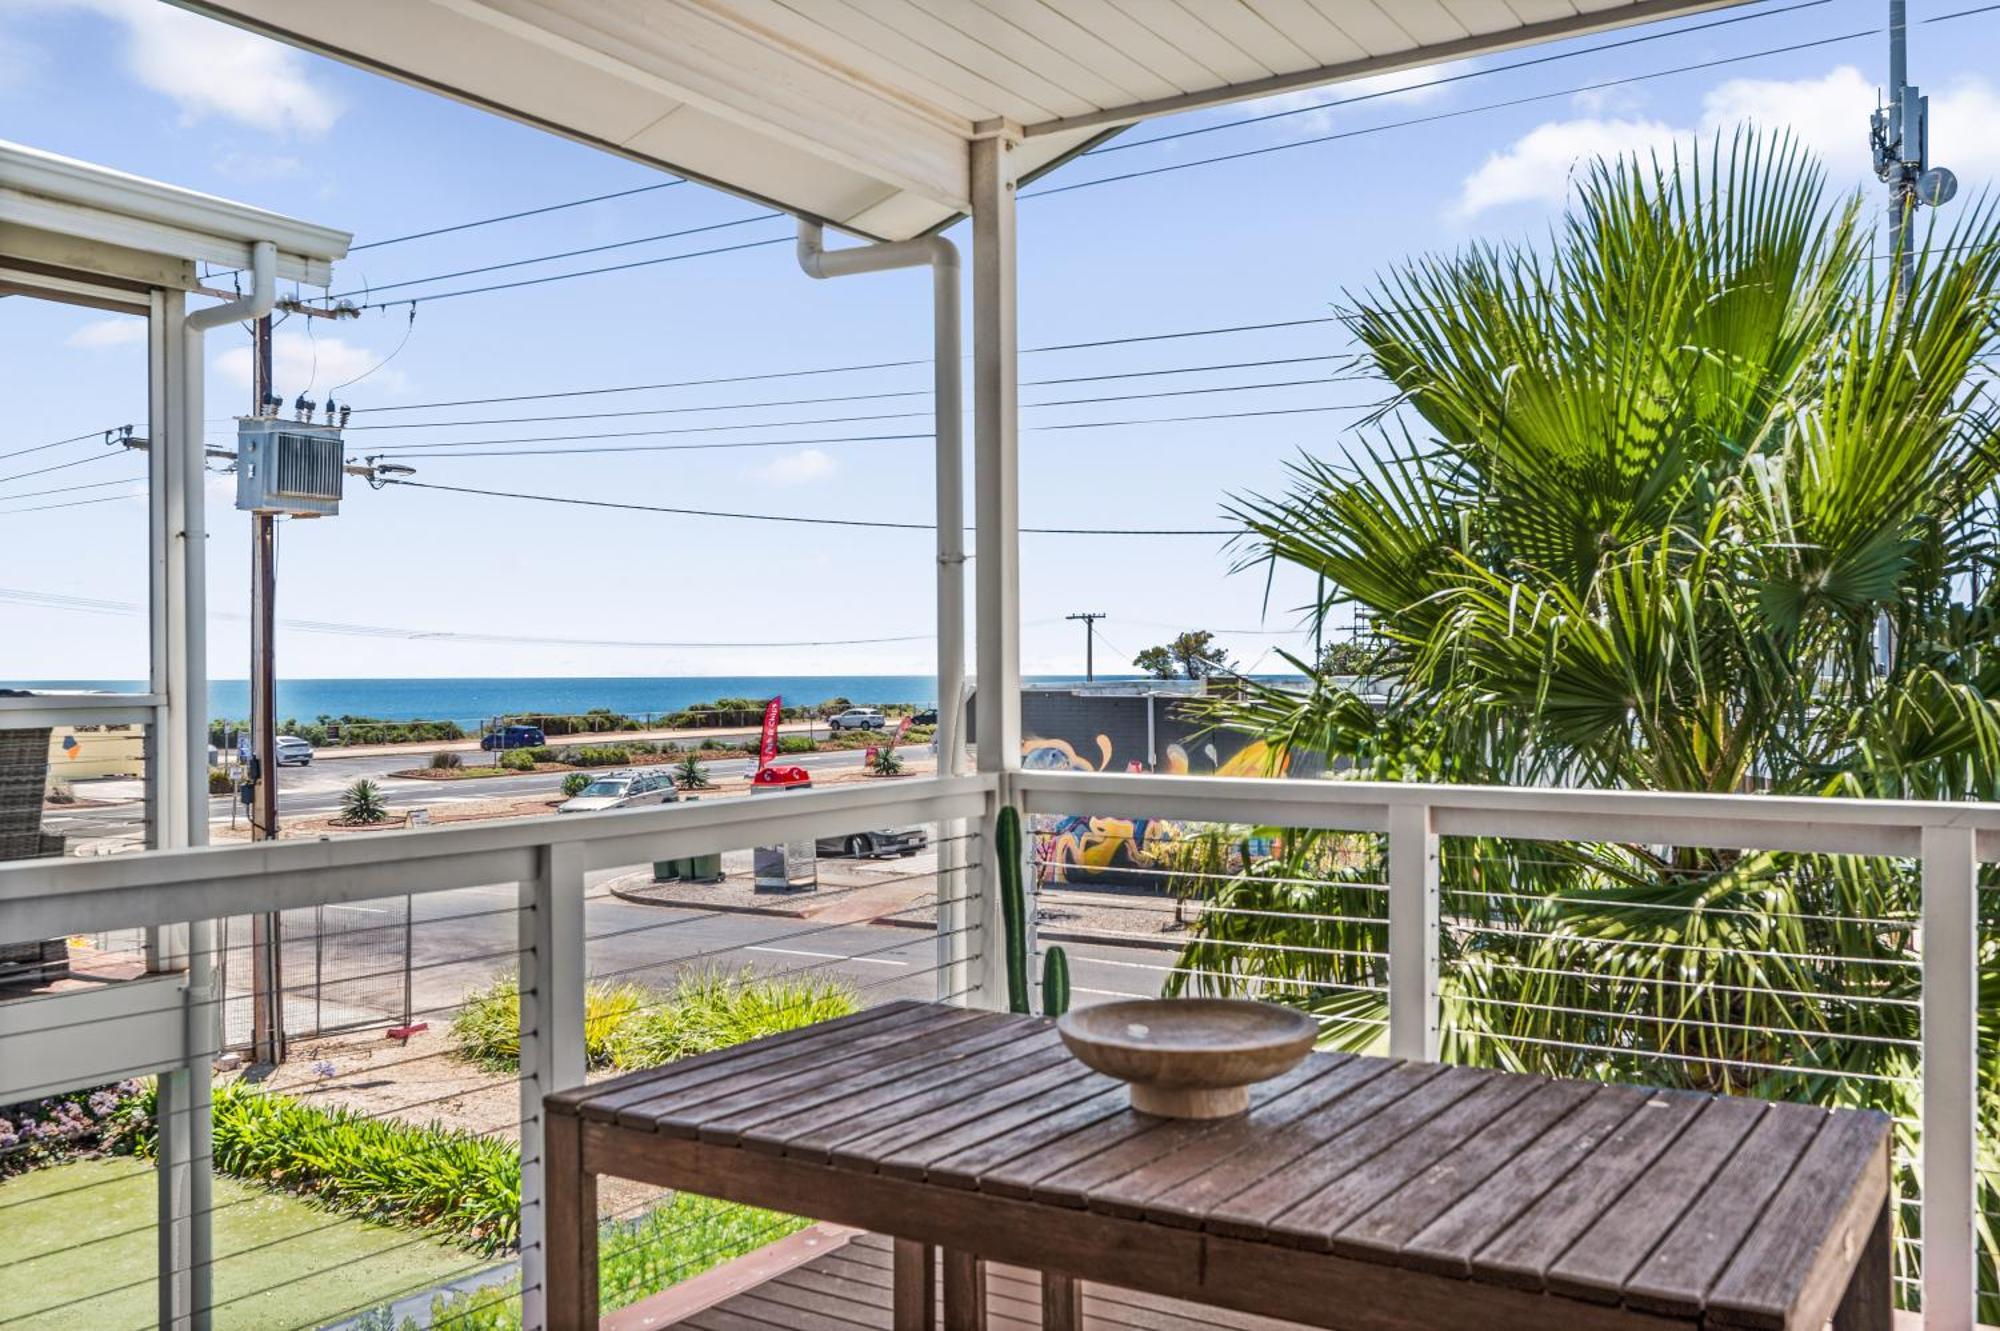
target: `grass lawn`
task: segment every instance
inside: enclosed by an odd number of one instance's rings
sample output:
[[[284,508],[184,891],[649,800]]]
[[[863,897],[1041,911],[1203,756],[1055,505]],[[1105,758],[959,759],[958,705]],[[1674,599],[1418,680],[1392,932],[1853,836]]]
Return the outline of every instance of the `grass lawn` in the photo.
[[[0,1321],[10,1331],[54,1331],[58,1328],[133,1331],[155,1324],[155,1174],[149,1162],[122,1157],[44,1168],[0,1182],[0,1231],[5,1233],[6,1262],[0,1266]],[[235,1329],[308,1327],[339,1319],[360,1308],[471,1273],[493,1261],[407,1232],[341,1217],[219,1175],[215,1180],[215,1326]],[[57,1196],[88,1184],[89,1190]]]

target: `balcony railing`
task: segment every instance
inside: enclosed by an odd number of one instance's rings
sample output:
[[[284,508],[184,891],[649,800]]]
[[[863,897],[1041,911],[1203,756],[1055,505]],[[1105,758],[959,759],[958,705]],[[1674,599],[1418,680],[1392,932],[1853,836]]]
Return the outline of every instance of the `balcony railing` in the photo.
[[[539,1324],[539,1097],[585,1078],[585,984],[753,958],[770,974],[884,962],[856,997],[931,996],[981,1005],[999,1001],[998,910],[984,827],[1003,798],[1044,834],[1027,838],[1050,939],[1070,949],[1078,1001],[1163,990],[1249,992],[1306,1005],[1322,1015],[1330,1037],[1402,1056],[1708,1085],[1745,1093],[1880,1103],[1889,1082],[1909,1108],[1901,1124],[1899,1268],[1905,1307],[1923,1307],[1936,1326],[1970,1326],[1981,1290],[1977,1070],[1982,867],[2000,860],[2000,806],[1032,772],[909,780],[602,815],[0,867],[0,941],[204,922],[257,911],[314,911],[383,899],[410,899],[406,928],[477,920],[490,944],[417,962],[472,984],[503,970],[519,988],[519,1074],[488,1074],[519,1095],[490,1131],[520,1138],[520,1312]],[[201,1188],[207,1154],[204,1078],[179,1083],[175,1069],[216,1052],[220,1013],[239,990],[218,983],[212,928],[196,925],[188,971],[132,984],[0,1003],[0,1100],[163,1072],[161,1195],[170,1275],[164,1300],[216,1307],[221,1326],[236,1252],[207,1245],[187,1214],[220,1210]],[[834,945],[838,910],[812,920],[768,917],[752,943],[692,912],[611,917],[601,879],[610,869],[890,826],[929,824],[938,844],[936,871],[900,913],[931,925],[924,964]],[[1572,927],[1600,898],[1571,902],[1505,876],[1619,846],[1664,861],[1690,847],[1828,857],[1822,864],[1890,865],[1915,885],[1907,911],[1790,919],[1785,935],[1693,931],[1716,916],[1698,889],[1686,900],[1625,900],[1618,906],[1688,926],[1679,943],[1657,930],[1605,934]],[[1204,828],[1226,828],[1224,855],[1126,856],[1123,891],[1092,880],[1093,865],[1061,840],[1062,819],[1105,841],[1188,844]],[[1271,881],[1270,842],[1306,829],[1343,833],[1337,883]],[[1732,1007],[1726,967],[1759,957],[1797,982],[1762,982]],[[1272,887],[1297,889],[1248,900],[1222,891],[1253,861]],[[411,998],[378,1021],[444,1020],[446,1002]],[[1596,963],[1609,950],[1655,959],[1623,975]],[[1882,983],[1821,984],[1831,967],[1882,977]],[[1476,983],[1495,966],[1545,986]],[[1517,1021],[1527,992],[1547,996],[1535,1022]],[[1842,1050],[1890,1050],[1895,1058],[1845,1061]],[[1663,1007],[1659,995],[1702,994],[1703,1002]]]

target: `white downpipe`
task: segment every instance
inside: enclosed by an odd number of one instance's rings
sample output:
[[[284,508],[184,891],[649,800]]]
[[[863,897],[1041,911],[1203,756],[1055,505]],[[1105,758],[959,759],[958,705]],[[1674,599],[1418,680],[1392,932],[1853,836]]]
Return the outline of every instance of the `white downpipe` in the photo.
[[[815,280],[928,265],[932,273],[936,539],[937,725],[936,734],[939,775],[957,775],[964,772],[965,578],[962,346],[959,249],[938,235],[834,250],[825,249],[821,224],[800,219],[796,254],[800,268]],[[966,894],[967,885],[956,872],[963,826],[941,825],[937,881],[940,994],[945,997],[962,988],[957,962],[962,956],[963,913],[946,902]]]
[[[276,242],[259,240],[252,248],[251,292],[235,300],[189,312],[183,318],[182,417],[179,443],[181,578],[169,591],[181,599],[179,644],[170,665],[180,705],[188,844],[208,845],[208,675],[206,659],[205,390],[204,334],[211,328],[264,316],[276,304]],[[220,1043],[220,996],[215,989],[213,920],[190,922],[188,955],[189,1045],[187,1112],[190,1307],[186,1324],[194,1331],[208,1331],[212,1323],[212,1068]]]

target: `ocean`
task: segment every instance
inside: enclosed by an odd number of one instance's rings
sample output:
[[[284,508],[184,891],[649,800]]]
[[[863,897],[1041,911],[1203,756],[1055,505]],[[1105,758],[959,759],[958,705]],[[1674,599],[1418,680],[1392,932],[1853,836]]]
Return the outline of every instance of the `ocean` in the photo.
[[[778,694],[789,705],[810,705],[841,696],[856,704],[935,704],[936,680],[928,676],[852,675],[828,676],[567,677],[279,679],[277,712],[279,719],[313,720],[319,716],[362,716],[390,720],[450,720],[470,729],[497,715],[527,712],[578,713],[601,708],[639,717],[668,712],[724,697],[765,699]],[[248,682],[241,679],[217,679],[210,682],[209,715],[219,719],[244,719],[249,711]],[[7,687],[143,692],[143,680],[39,680],[8,682]],[[1075,677],[1046,675],[1032,682],[1066,683]]]

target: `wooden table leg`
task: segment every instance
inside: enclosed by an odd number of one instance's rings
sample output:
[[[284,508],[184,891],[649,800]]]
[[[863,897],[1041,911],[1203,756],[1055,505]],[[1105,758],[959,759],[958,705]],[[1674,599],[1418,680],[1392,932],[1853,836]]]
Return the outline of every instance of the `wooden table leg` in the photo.
[[[987,1324],[986,1276],[985,1262],[975,1254],[953,1249],[945,1249],[943,1265],[943,1331],[985,1331]]]
[[[1884,1203],[1831,1322],[1833,1331],[1889,1331],[1893,1323],[1893,1212],[1894,1192]]]
[[[1042,1319],[1043,1331],[1082,1331],[1081,1287],[1075,1279],[1067,1275],[1051,1271],[1044,1271],[1041,1276],[1042,1292]]]
[[[936,1287],[936,1247],[918,1241],[899,1239],[893,1240],[893,1331],[935,1331],[937,1310]]]
[[[580,1118],[552,1113],[545,1118],[543,1150],[545,1166],[543,1184],[546,1302],[550,1331],[596,1331],[599,1325],[599,1292],[597,1240],[597,1178],[582,1167]]]

